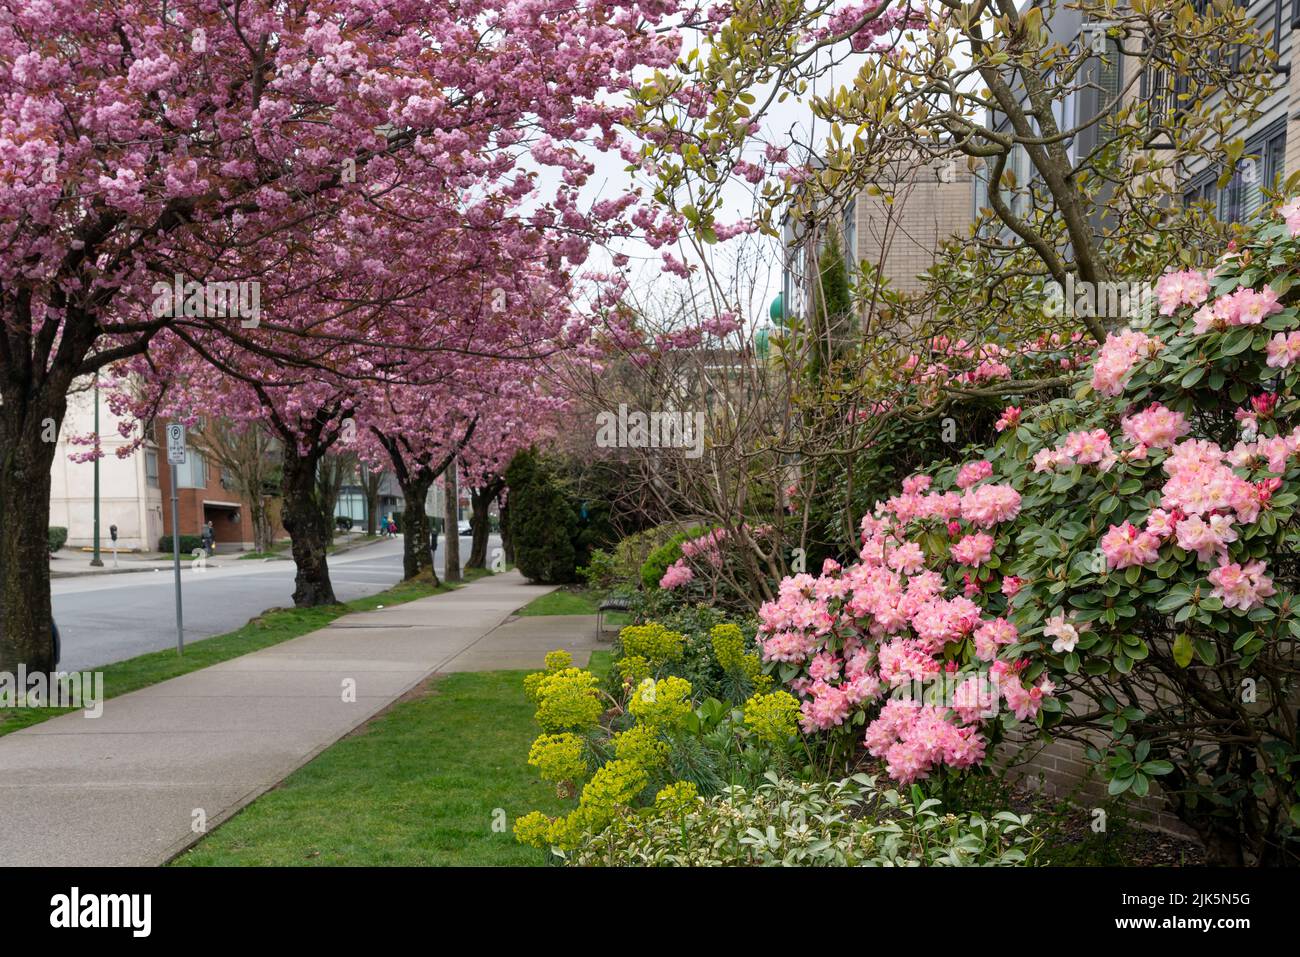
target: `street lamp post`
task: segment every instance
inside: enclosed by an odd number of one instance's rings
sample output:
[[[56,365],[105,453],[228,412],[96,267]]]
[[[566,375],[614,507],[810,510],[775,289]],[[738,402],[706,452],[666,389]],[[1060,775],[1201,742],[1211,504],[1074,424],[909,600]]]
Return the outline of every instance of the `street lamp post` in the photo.
[[[93,391],[94,411],[95,455],[93,463],[93,553],[90,565],[94,567],[103,567],[100,549],[100,442],[99,430],[100,426],[98,381],[96,377]]]

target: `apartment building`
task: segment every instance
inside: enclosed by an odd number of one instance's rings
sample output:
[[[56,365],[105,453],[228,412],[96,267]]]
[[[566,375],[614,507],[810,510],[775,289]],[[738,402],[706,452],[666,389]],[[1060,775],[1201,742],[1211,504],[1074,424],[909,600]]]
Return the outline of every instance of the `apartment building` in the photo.
[[[1260,34],[1271,34],[1271,47],[1277,55],[1270,92],[1256,119],[1243,118],[1227,132],[1227,139],[1242,138],[1246,149],[1226,185],[1217,185],[1223,169],[1200,161],[1181,171],[1171,190],[1186,203],[1205,201],[1222,222],[1245,222],[1255,215],[1266,201],[1264,188],[1275,188],[1300,167],[1300,77],[1291,70],[1293,32],[1300,23],[1300,0],[1245,0]],[[1137,57],[1126,56],[1117,39],[1100,34],[1104,24],[1086,20],[1079,11],[1058,3],[1044,18],[1054,42],[1094,51],[1076,90],[1055,104],[1057,125],[1064,130],[1088,122],[1124,89],[1149,106],[1153,124],[1183,108],[1180,98],[1189,88],[1188,76],[1163,70],[1143,71]],[[1102,124],[1094,124],[1066,145],[1073,163],[1090,154],[1105,133]],[[1019,184],[1027,184],[1036,176],[1027,154],[1017,145],[1006,165]],[[987,206],[988,183],[981,174],[973,178],[975,209]],[[1024,205],[1028,198],[1022,189],[1009,195],[1013,210]],[[1006,117],[992,116],[988,122],[994,130],[1007,127]],[[1197,11],[1204,11],[1210,0],[1193,0]],[[1240,50],[1225,50],[1226,58],[1240,57]],[[1161,144],[1155,139],[1151,147],[1158,150]]]
[[[924,290],[924,274],[936,262],[936,251],[947,241],[967,234],[974,218],[973,185],[975,177],[965,163],[955,160],[918,162],[903,156],[885,166],[872,182],[839,210],[830,211],[814,227],[788,216],[782,228],[785,254],[781,294],[771,309],[773,321],[803,313],[808,304],[809,282],[821,237],[808,241],[813,230],[824,231],[832,218],[840,237],[851,276],[856,276],[862,264],[870,267],[896,291],[913,295]],[[865,290],[863,301],[871,300],[871,290]]]
[[[101,550],[110,550],[110,528],[117,526],[117,548],[123,551],[155,551],[162,537],[171,534],[170,469],[166,460],[164,423],[157,422],[142,444],[125,455],[117,454],[133,443],[118,430],[122,420],[110,409],[105,394],[96,392],[88,381],[79,385],[68,397],[68,409],[59,435],[51,475],[50,526],[68,528],[67,548],[86,548],[94,545],[95,463],[74,458],[89,451],[89,446],[77,440],[95,434],[95,407],[98,400],[99,442],[103,453],[99,461],[99,497]],[[234,491],[229,477],[194,448],[187,449],[186,463],[177,467],[179,533],[198,536],[204,523],[212,520],[218,546],[230,551],[253,546],[252,527],[245,504]]]
[[[51,470],[50,526],[68,528],[67,548],[91,547],[94,536],[94,462],[74,461],[73,457],[90,451],[88,446],[72,441],[95,432],[95,406],[98,399],[100,445],[103,453],[99,462],[101,539],[104,550],[109,548],[111,526],[117,525],[120,550],[154,550],[163,531],[163,499],[159,478],[158,447],[151,441],[124,458],[117,454],[131,443],[119,431],[120,420],[110,409],[103,393],[97,393],[88,382],[81,383],[68,397],[68,409],[58,438],[55,458]]]

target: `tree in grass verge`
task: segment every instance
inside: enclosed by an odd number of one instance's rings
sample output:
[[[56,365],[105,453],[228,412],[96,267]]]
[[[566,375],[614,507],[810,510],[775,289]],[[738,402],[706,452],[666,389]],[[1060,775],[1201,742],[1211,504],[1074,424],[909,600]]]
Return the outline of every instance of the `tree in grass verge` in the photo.
[[[515,561],[521,572],[530,580],[549,584],[568,583],[576,580],[577,556],[575,542],[578,532],[576,516],[562,488],[536,450],[531,449],[515,455],[505,474],[510,497],[508,517]]]

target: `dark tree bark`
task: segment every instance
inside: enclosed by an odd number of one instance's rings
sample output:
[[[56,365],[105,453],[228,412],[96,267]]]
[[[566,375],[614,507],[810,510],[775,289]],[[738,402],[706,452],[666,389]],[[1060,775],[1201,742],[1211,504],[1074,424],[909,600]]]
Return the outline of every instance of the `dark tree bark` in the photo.
[[[423,469],[416,476],[398,481],[404,495],[405,509],[402,517],[404,579],[428,578],[436,586],[439,582],[435,568],[431,542],[431,522],[425,511],[425,505],[429,491],[436,476],[430,476]]]
[[[502,541],[503,554],[505,562],[509,565],[513,565],[515,560],[513,540],[509,520],[509,502],[507,497],[500,500],[498,509]]]
[[[54,666],[51,633],[51,600],[48,537],[49,500],[58,426],[67,407],[64,397],[39,396],[29,403],[28,397],[5,387],[0,405],[0,435],[5,441],[0,446],[0,671],[16,673],[21,663],[30,672],[50,672]]]
[[[282,483],[283,507],[283,523],[291,538],[291,549],[296,567],[294,602],[297,607],[311,607],[338,603],[331,584],[327,560],[327,550],[331,537],[331,525],[322,506],[317,473],[324,450],[313,450],[306,455],[299,455],[293,443],[285,443]]]
[[[383,477],[383,472],[371,469],[363,464],[360,468],[360,473],[366,496],[366,534],[372,537],[376,535],[377,531],[379,492]]]
[[[481,487],[470,487],[472,514],[471,520],[472,532],[472,543],[469,557],[465,567],[482,569],[487,567],[487,550],[490,527],[489,507],[504,488],[504,479],[498,476]]]
[[[456,465],[453,460],[445,471],[444,481],[446,493],[445,512],[445,525],[444,578],[449,582],[462,582],[459,546],[459,493],[457,483]]]
[[[477,419],[470,422],[465,434],[452,450],[438,461],[432,454],[417,456],[403,435],[385,432],[372,426],[372,432],[388,453],[394,469],[394,476],[403,492],[405,507],[403,519],[403,553],[404,575],[407,580],[417,578],[438,583],[431,546],[431,526],[424,510],[428,492],[439,475],[443,473],[473,434]],[[453,525],[452,535],[446,537],[449,546],[455,541]],[[452,553],[447,552],[449,568]]]

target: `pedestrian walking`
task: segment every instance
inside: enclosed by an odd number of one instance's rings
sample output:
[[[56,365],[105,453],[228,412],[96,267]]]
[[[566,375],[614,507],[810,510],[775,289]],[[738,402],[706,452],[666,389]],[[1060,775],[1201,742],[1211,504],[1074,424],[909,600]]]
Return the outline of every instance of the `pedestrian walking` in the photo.
[[[212,556],[214,550],[215,538],[215,532],[212,521],[207,521],[203,527],[201,533],[201,542],[205,552],[208,557]]]

